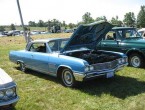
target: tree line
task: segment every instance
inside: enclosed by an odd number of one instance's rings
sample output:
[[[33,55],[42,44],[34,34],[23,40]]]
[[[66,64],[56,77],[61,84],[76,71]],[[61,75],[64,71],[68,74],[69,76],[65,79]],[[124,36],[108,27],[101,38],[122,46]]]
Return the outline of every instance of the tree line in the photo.
[[[33,27],[37,26],[35,27],[39,26],[37,27],[51,27],[55,25],[59,25],[63,27],[66,27],[73,28],[81,24],[86,24],[101,20],[103,20],[110,22],[110,23],[115,25],[117,26],[121,26],[136,27],[138,28],[145,27],[145,6],[141,6],[140,10],[137,16],[137,19],[135,16],[134,12],[129,12],[124,15],[124,17],[123,21],[119,20],[118,16],[114,17],[111,17],[113,18],[109,21],[107,20],[106,16],[97,17],[96,19],[95,19],[91,17],[91,13],[90,12],[86,12],[82,17],[82,21],[77,23],[78,24],[74,24],[72,23],[66,24],[65,21],[61,22],[58,20],[57,19],[49,20],[46,22],[42,21],[44,20],[39,20],[38,23],[36,23],[33,21],[29,21],[28,25]]]
[[[81,24],[86,24],[101,20],[104,20],[109,22],[114,25],[119,26],[123,26],[136,27],[138,28],[145,27],[145,6],[141,6],[140,9],[139,13],[138,14],[136,19],[134,12],[129,12],[124,15],[124,19],[122,20],[123,21],[119,20],[118,16],[114,17],[109,21],[107,20],[106,16],[103,16],[95,18],[95,19],[91,17],[91,13],[90,12],[86,12],[82,17],[82,21],[81,21],[76,24],[72,23],[66,24],[65,21],[61,22],[59,20],[55,19],[49,20],[45,22],[46,21],[40,20],[37,22],[33,21],[29,21],[27,26],[25,27],[47,27],[49,31],[52,28],[50,27],[57,26],[64,27],[65,29],[68,28],[72,29],[72,28],[76,27]],[[14,24],[11,24],[10,27],[11,30],[15,30],[16,29]],[[5,27],[4,26],[0,26],[0,31],[4,31],[5,29]]]

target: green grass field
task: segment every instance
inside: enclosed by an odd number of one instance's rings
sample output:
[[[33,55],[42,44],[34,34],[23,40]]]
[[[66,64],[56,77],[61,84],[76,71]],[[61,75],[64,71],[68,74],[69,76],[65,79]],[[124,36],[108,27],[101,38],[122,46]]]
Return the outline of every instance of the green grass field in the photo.
[[[20,71],[17,65],[9,61],[9,50],[17,50],[24,49],[26,44],[23,37],[21,36],[19,37],[6,37],[0,38],[0,67],[4,69],[13,79],[17,84],[18,88],[18,92],[20,99],[15,108],[17,110],[145,110],[145,68],[142,69],[130,67],[126,67],[122,70],[116,73],[115,77],[110,79],[100,78],[93,80],[81,83],[78,87],[74,88],[67,88],[61,85],[59,80],[50,76],[46,75],[30,70],[25,73]],[[33,36],[33,39],[47,38],[54,37],[69,37],[71,34],[52,34],[48,35],[39,36]]]

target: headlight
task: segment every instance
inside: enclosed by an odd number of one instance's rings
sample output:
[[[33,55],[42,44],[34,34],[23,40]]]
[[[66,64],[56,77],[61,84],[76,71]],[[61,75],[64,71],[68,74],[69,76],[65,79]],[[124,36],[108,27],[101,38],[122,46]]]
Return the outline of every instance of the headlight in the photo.
[[[92,71],[94,70],[94,67],[92,66],[88,66],[88,64],[85,68],[85,72]]]
[[[120,58],[119,60],[118,58],[118,63],[121,64],[125,63],[126,61],[127,63],[126,59],[127,61],[127,58]]]
[[[118,63],[121,64],[122,62],[122,60],[120,59],[118,59]]]
[[[88,72],[89,70],[89,66],[86,66],[85,68],[85,72]]]
[[[0,98],[1,100],[4,96],[4,92],[0,91]]]
[[[125,58],[122,58],[122,63],[125,63]]]
[[[9,98],[10,97],[14,95],[14,89],[11,88],[11,89],[6,90],[6,94]]]
[[[90,66],[90,71],[94,70],[94,67],[92,66]]]

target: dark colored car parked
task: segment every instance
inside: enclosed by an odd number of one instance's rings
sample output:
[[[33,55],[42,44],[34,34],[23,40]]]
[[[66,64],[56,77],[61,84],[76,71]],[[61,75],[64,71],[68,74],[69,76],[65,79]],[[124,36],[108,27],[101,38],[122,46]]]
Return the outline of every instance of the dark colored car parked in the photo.
[[[125,53],[128,57],[128,61],[130,66],[137,67],[142,67],[144,66],[145,58],[145,38],[144,40],[137,31],[136,28],[128,27],[113,27],[111,31],[107,33],[104,39],[97,45],[98,49],[103,50],[107,50],[112,51],[121,52]]]
[[[11,30],[13,31],[9,31],[7,34],[7,36],[13,36],[20,35],[20,31],[18,30]]]

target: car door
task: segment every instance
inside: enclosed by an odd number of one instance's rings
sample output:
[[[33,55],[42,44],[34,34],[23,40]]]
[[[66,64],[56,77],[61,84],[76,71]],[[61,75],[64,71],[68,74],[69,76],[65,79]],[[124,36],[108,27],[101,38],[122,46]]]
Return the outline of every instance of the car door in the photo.
[[[49,53],[46,52],[47,47],[46,49],[46,43],[42,43],[38,42],[40,43],[33,43],[30,48],[29,50],[30,54],[31,57],[29,63],[30,61],[31,68],[38,71],[46,73],[48,73],[48,65],[49,57]]]
[[[117,33],[114,31],[110,31],[110,32],[106,34],[105,39],[104,39],[97,45],[99,49],[103,50],[112,51],[120,52],[121,50],[121,41],[119,37],[118,38],[118,33]]]

